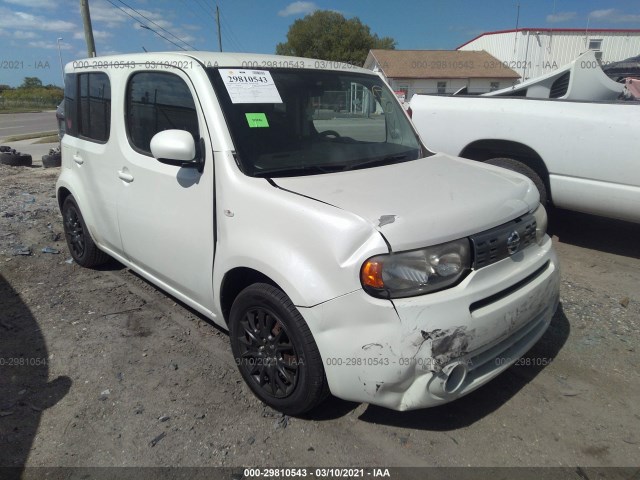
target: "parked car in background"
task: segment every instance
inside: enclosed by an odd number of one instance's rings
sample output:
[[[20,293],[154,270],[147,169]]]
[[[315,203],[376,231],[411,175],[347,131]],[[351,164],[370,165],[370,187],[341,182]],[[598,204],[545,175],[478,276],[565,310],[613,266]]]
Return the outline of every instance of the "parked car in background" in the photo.
[[[64,100],[56,107],[56,118],[58,129],[58,136],[61,141],[64,135],[65,131],[65,127],[64,106]]]

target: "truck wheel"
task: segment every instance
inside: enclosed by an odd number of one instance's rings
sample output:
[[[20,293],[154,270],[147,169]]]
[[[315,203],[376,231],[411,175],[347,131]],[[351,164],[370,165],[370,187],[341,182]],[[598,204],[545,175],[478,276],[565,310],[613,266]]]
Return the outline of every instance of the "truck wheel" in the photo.
[[[23,154],[18,152],[13,153],[11,152],[2,152],[0,155],[0,163],[5,165],[14,166],[32,166],[32,159],[31,155],[27,154]]]
[[[63,225],[67,242],[71,255],[75,262],[84,267],[92,267],[100,265],[106,262],[110,258],[107,254],[99,250],[92,239],[75,200],[72,196],[68,196],[65,200],[62,207]]]
[[[493,158],[485,161],[485,163],[501,167],[524,175],[532,181],[538,189],[540,197],[540,202],[542,205],[546,205],[548,200],[547,190],[545,184],[539,175],[530,167],[520,161],[509,158],[499,157],[501,158]]]
[[[231,348],[241,374],[248,386],[259,399],[271,407],[288,415],[299,415],[312,409],[326,398],[328,391],[322,360],[312,335],[306,323],[289,298],[279,289],[269,284],[257,283],[245,288],[236,298],[231,309],[229,321]]]

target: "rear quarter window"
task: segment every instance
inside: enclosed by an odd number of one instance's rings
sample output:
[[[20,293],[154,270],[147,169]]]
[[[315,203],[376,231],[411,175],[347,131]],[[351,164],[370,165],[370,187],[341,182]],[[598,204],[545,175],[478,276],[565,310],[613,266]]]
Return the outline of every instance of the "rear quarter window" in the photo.
[[[72,136],[78,136],[77,125],[78,112],[77,109],[77,74],[65,74],[64,97],[65,132]]]

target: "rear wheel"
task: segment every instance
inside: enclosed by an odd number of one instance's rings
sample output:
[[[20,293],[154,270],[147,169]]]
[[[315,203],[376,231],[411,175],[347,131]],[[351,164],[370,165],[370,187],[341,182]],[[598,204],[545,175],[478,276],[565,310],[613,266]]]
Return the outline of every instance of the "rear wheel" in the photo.
[[[511,158],[501,157],[497,158],[493,158],[485,161],[485,163],[501,167],[524,175],[530,179],[534,183],[538,190],[540,195],[540,202],[542,205],[546,205],[548,200],[547,190],[544,182],[540,176],[530,167],[522,162]]]
[[[258,283],[245,288],[235,300],[231,309],[229,321],[231,347],[239,369],[245,381],[256,396],[267,405],[286,414],[299,415],[313,408],[326,398],[328,391],[321,357],[308,326],[289,298],[280,289],[268,284]]]
[[[75,262],[84,267],[92,267],[100,265],[107,262],[110,256],[98,249],[90,235],[79,208],[74,198],[70,196],[65,199],[62,207],[63,225],[67,242],[71,255]]]

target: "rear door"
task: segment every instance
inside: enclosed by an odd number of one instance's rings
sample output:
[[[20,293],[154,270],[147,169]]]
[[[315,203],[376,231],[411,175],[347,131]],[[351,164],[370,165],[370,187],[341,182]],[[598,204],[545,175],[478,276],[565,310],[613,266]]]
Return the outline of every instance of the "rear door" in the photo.
[[[65,75],[65,124],[66,133],[62,141],[62,152],[65,159],[64,167],[71,169],[75,178],[73,193],[85,218],[93,238],[103,249],[120,254],[122,246],[118,229],[117,210],[117,202],[118,180],[115,174],[114,160],[118,155],[117,143],[111,132],[112,80],[107,72],[82,72]]]
[[[173,293],[182,295],[210,310],[212,303],[212,270],[214,250],[214,193],[212,148],[196,92],[188,76],[179,68],[166,68],[161,71],[134,71],[128,78],[126,87],[123,125],[127,135],[120,135],[122,153],[118,173],[120,188],[118,203],[118,215],[123,247],[126,257],[137,267]],[[187,130],[198,140],[204,137],[206,162],[204,171],[200,173],[195,169],[168,165],[158,162],[150,153],[150,141],[156,133],[169,129]]]

